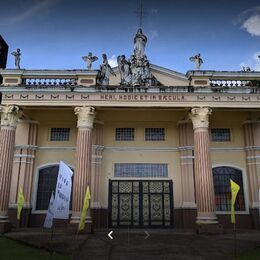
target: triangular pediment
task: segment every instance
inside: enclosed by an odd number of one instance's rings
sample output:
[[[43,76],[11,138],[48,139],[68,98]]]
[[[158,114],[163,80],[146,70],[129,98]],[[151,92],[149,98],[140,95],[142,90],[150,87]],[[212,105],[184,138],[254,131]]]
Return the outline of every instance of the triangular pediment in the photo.
[[[152,75],[156,78],[161,85],[166,86],[188,86],[189,84],[188,78],[187,78],[185,74],[180,73],[163,67],[157,65],[151,64],[150,67]],[[119,72],[118,67],[113,68],[113,69],[116,75],[117,76],[111,76],[109,85],[120,85],[120,76]]]

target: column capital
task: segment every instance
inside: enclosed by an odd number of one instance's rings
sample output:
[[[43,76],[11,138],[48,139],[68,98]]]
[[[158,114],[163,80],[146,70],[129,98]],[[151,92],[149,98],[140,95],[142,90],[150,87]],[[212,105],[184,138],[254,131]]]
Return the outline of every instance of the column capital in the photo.
[[[18,120],[21,115],[21,111],[19,107],[15,105],[2,105],[0,106],[1,120],[1,127],[7,127],[16,128],[17,124],[18,124]]]
[[[81,107],[75,107],[74,111],[78,118],[77,125],[78,128],[93,128],[93,124],[95,116],[95,108],[90,106],[87,107],[85,106]]]
[[[212,111],[212,109],[208,107],[195,107],[193,108],[192,108],[189,114],[189,118],[192,120],[193,126],[194,129],[199,128],[208,128],[209,124],[209,115],[211,115]]]

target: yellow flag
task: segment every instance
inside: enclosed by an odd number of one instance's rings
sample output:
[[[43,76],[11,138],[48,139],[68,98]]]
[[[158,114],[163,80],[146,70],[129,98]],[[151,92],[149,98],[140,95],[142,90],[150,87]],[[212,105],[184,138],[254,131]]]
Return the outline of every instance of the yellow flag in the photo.
[[[85,196],[83,208],[81,213],[80,222],[78,228],[79,232],[80,230],[84,230],[85,226],[85,221],[87,213],[87,211],[89,207],[89,201],[91,197],[90,194],[90,190],[88,185],[87,188]]]
[[[231,191],[231,223],[235,223],[235,203],[237,195],[240,189],[240,186],[236,183],[230,179]]]
[[[18,193],[17,204],[17,219],[20,220],[20,217],[21,213],[24,203],[24,197],[23,192],[21,187]]]

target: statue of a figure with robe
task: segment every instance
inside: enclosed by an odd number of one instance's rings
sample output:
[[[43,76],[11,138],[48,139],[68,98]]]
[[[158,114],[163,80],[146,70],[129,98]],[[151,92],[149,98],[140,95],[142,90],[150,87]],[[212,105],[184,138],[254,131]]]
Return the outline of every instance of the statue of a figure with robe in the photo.
[[[134,55],[135,55],[137,59],[139,59],[143,58],[145,50],[145,47],[147,42],[147,38],[143,33],[141,27],[137,32],[134,38]]]
[[[98,82],[99,84],[104,86],[109,85],[109,79],[111,74],[115,76],[117,76],[116,75],[111,67],[108,62],[107,55],[105,54],[102,55],[103,61],[103,62],[101,66],[100,67],[100,72],[98,76]]]
[[[127,85],[131,84],[132,77],[131,72],[130,66],[130,62],[127,61],[125,55],[121,55],[117,57],[118,68],[119,70],[121,80],[120,84],[123,85]]]

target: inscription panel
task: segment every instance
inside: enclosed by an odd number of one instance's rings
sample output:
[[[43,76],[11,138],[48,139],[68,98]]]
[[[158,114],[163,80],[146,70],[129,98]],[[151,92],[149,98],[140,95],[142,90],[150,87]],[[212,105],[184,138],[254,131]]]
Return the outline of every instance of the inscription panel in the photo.
[[[153,106],[180,107],[184,107],[197,104],[200,105],[206,104],[212,107],[249,107],[260,108],[260,94],[222,94],[218,93],[214,94],[204,94],[186,93],[182,94],[170,93],[131,93],[133,94],[115,93],[111,94],[105,93],[78,93],[74,89],[74,93],[64,92],[55,93],[55,91],[45,92],[38,91],[32,92],[26,92],[2,91],[3,95],[2,104],[8,104],[15,103],[18,105],[37,105],[41,106],[42,104],[51,105],[63,105],[67,106],[76,105],[83,105],[87,102],[94,106],[96,105],[105,107],[108,106],[119,106],[126,103],[131,106],[142,106],[144,105],[149,106],[150,103]],[[22,98],[26,94],[26,99]]]

